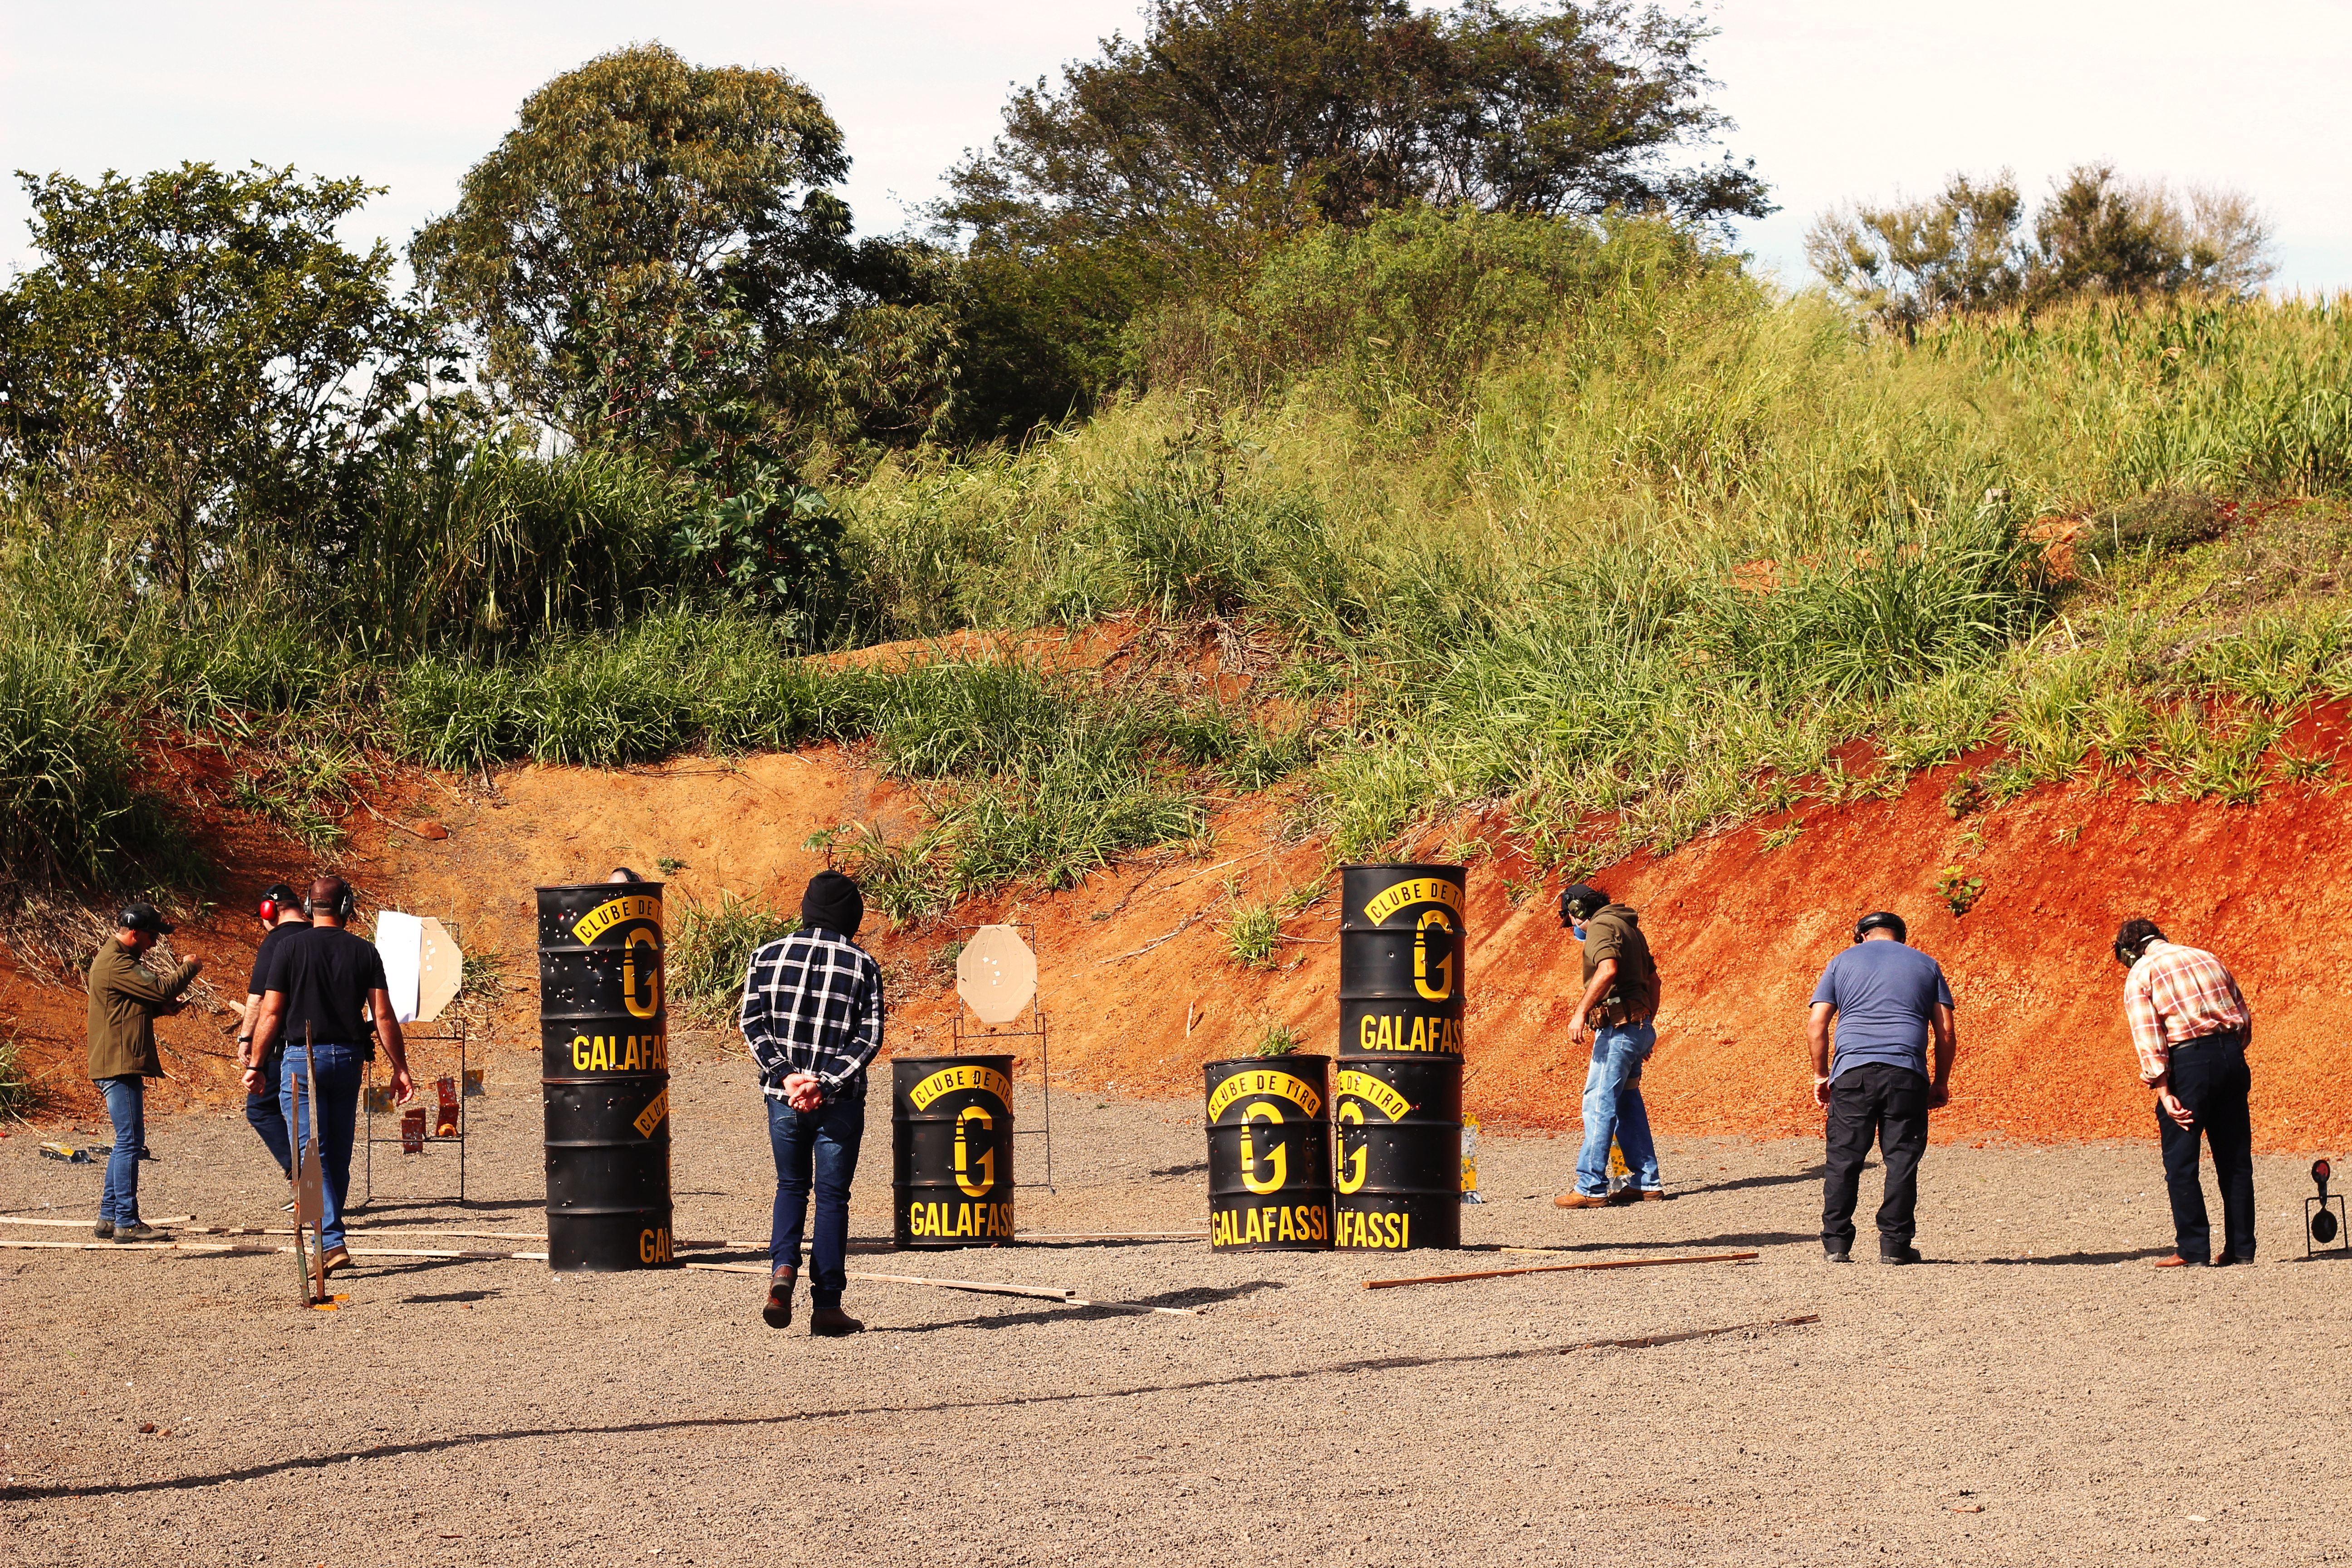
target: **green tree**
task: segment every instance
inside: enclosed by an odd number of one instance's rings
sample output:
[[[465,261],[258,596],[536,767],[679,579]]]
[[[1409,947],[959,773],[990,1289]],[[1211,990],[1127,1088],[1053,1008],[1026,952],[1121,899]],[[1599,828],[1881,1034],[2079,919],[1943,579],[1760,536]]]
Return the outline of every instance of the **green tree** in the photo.
[[[2125,298],[2191,292],[2245,296],[2273,274],[2268,223],[2247,196],[2230,191],[2195,188],[2183,200],[2159,184],[2132,185],[2119,182],[2111,164],[2084,164],[2073,168],[2028,222],[2024,204],[2009,171],[1983,182],[1955,174],[1937,197],[1909,204],[1844,205],[1820,215],[1806,237],[1807,259],[1836,295],[1889,329],[1909,332],[1930,319],[1954,312],[2037,307],[2084,294]]]
[[[419,275],[475,332],[487,374],[528,411],[584,442],[617,437],[729,469],[761,460],[796,438],[904,439],[927,430],[945,399],[947,343],[940,268],[918,248],[851,238],[851,212],[831,190],[850,166],[840,131],[812,90],[779,69],[693,67],[661,44],[641,44],[600,58],[551,80],[523,102],[517,128],[467,175],[457,208],[418,233],[411,252]]]
[[[1982,182],[1957,174],[1933,200],[1885,206],[1857,205],[1833,209],[1817,217],[1804,242],[1808,261],[1836,293],[1891,328],[1909,331],[1931,317],[1948,311],[2004,308],[2018,301],[2031,260],[2016,236],[2024,207],[2011,174],[2007,171]]]
[[[379,190],[355,179],[303,181],[290,169],[223,172],[205,163],[130,179],[110,172],[98,184],[19,173],[34,207],[33,241],[46,259],[0,295],[0,464],[117,500],[148,523],[147,568],[185,599],[207,567],[229,562],[246,523],[297,521],[320,506],[337,462],[411,399],[434,348],[429,323],[390,294],[391,251],[381,244],[358,256],[334,239],[333,226]]]
[[[1692,221],[1760,215],[1773,209],[1749,167],[1729,162],[1678,166],[1675,155],[1729,122],[1709,105],[1696,54],[1710,30],[1649,5],[1561,3],[1527,14],[1489,0],[1419,12],[1407,0],[1154,0],[1139,40],[1113,35],[1096,58],[1066,66],[1058,89],[1043,80],[1017,91],[1004,110],[1004,132],[948,176],[951,194],[933,213],[944,230],[963,239],[977,274],[1018,285],[989,289],[968,326],[974,373],[969,420],[982,424],[1007,396],[1027,395],[1034,407],[1078,402],[1098,386],[1126,320],[1170,298],[1238,289],[1270,247],[1318,223],[1360,228],[1379,212],[1425,204],[1502,213],[1592,216],[1612,208],[1666,212]],[[1022,386],[1013,366],[1041,365],[1048,384]]]
[[[2112,165],[2098,163],[2074,167],[2034,217],[2034,252],[2025,290],[2035,302],[2086,293],[2127,296],[2191,292],[2249,294],[2273,273],[2268,223],[2249,199],[2234,192],[2199,187],[2179,200],[2162,184],[2130,185],[2118,182]]]

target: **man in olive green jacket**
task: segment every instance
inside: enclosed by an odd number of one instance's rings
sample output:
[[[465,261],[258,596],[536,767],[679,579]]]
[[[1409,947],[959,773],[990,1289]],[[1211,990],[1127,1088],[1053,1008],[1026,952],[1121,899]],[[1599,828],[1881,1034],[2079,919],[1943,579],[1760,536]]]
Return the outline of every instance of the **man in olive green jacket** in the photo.
[[[95,1236],[122,1243],[148,1239],[159,1234],[139,1219],[137,1194],[138,1162],[143,1143],[143,1079],[163,1077],[153,1030],[153,1019],[181,1011],[181,996],[201,973],[202,960],[192,958],[161,977],[139,961],[161,937],[175,930],[151,904],[134,902],[121,910],[116,933],[97,951],[87,966],[89,1072],[105,1101],[116,1138],[106,1173]]]

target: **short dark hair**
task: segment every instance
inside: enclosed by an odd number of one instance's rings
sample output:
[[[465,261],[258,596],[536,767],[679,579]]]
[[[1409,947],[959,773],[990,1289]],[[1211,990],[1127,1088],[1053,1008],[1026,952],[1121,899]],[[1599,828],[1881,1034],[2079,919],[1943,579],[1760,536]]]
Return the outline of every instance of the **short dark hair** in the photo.
[[[2125,921],[2118,930],[2114,942],[2114,952],[2118,962],[2127,966],[2135,963],[2151,942],[2166,940],[2164,933],[2155,921],[2141,916]]]

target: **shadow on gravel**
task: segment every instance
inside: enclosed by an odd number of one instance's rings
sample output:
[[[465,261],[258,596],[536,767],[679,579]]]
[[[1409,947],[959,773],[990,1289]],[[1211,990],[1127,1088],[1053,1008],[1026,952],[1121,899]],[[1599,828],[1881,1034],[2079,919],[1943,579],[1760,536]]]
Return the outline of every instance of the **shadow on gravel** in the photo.
[[[1149,1173],[1151,1177],[1172,1177],[1205,1172],[1208,1168],[1206,1160],[1196,1163],[1153,1169]]]
[[[868,1330],[869,1333],[918,1334],[958,1328],[992,1331],[1075,1320],[1097,1320],[1134,1316],[1132,1309],[1157,1307],[1200,1307],[1233,1301],[1264,1291],[1287,1289],[1283,1281],[1257,1280],[1229,1288],[1187,1288],[1144,1297],[1125,1298],[1100,1307],[1025,1311],[992,1316],[953,1319],[900,1328]]]
[[[762,1415],[711,1415],[607,1425],[538,1427],[467,1434],[294,1458],[213,1474],[106,1485],[39,1487],[21,1484],[0,1486],[0,1503],[58,1498],[93,1498],[183,1490],[369,1459],[430,1454],[499,1442],[735,1429],[882,1415],[914,1415],[1196,1392],[1223,1388],[1303,1382],[1324,1377],[1546,1358],[1599,1350],[1643,1350],[1735,1334],[1752,1334],[1820,1322],[1816,1314],[1668,1332],[1654,1335],[1445,1355],[1395,1355],[1296,1368],[1157,1384],[938,1402],[934,1404],[852,1406]]]
[[[457,1291],[433,1295],[415,1295],[400,1298],[400,1304],[431,1304],[476,1302],[501,1296],[504,1292],[499,1289]]]
[[[449,1224],[447,1214],[425,1215],[406,1217],[388,1216],[384,1211],[402,1209],[428,1209],[439,1211],[453,1208],[467,1211],[545,1208],[544,1199],[530,1198],[508,1200],[459,1200],[446,1198],[407,1200],[379,1200],[346,1209],[348,1217],[366,1216],[374,1226]]]
[[[1740,1178],[1721,1183],[1675,1188],[1677,1196],[1692,1196],[1709,1193],[1727,1192],[1823,1181],[1827,1173],[1826,1163],[1815,1165],[1807,1171],[1793,1173]],[[1864,1169],[1876,1168],[1877,1161],[1870,1161]]]

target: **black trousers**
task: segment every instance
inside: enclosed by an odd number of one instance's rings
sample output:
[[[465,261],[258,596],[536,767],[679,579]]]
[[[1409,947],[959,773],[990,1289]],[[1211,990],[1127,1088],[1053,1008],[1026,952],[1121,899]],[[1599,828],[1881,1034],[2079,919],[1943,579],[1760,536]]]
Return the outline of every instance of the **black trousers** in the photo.
[[[2158,1107],[2158,1118],[2167,1183],[2179,1257],[2200,1263],[2210,1259],[2210,1227],[2199,1173],[2200,1132],[2210,1145],[2222,1201],[2227,1260],[2252,1262],[2255,1258],[2256,1240],[2249,1102],[2250,1077],[2241,1036],[2229,1035],[2174,1047],[2170,1054],[2170,1088],[2193,1115],[2194,1125],[2183,1129]]]
[[[1864,1063],[1839,1075],[1832,1084],[1826,1119],[1826,1177],[1824,1181],[1822,1237],[1825,1247],[1849,1250],[1856,1234],[1853,1219],[1862,1170],[1874,1141],[1882,1150],[1885,1168],[1885,1194],[1875,1218],[1883,1247],[1909,1245],[1915,1234],[1917,1166],[1927,1142],[1929,1083],[1923,1074],[1881,1063]]]

